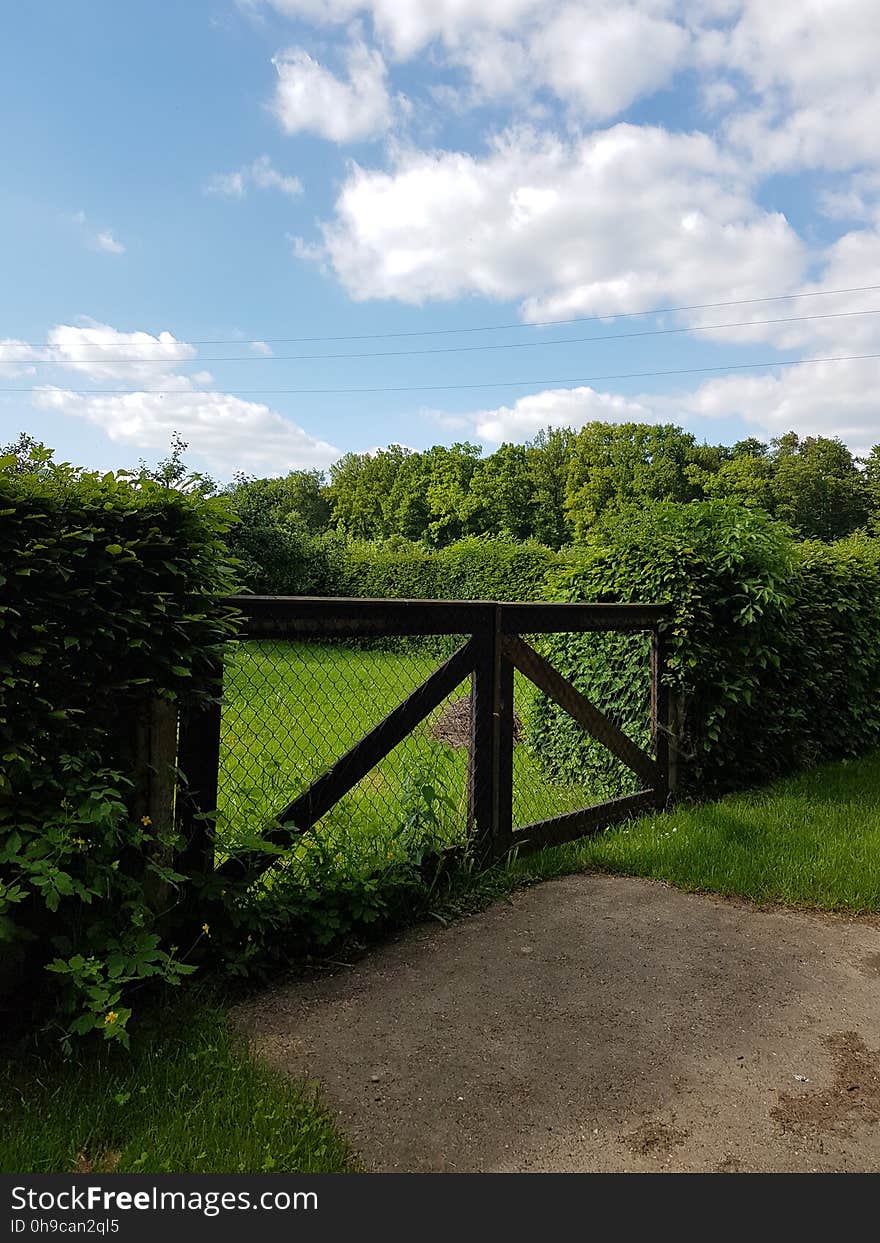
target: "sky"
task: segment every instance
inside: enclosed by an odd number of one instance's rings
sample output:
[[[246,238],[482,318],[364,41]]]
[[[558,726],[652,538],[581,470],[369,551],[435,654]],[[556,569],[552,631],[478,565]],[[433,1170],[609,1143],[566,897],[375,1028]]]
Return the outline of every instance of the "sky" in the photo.
[[[522,441],[549,425],[577,427],[593,420],[677,423],[712,444],[797,432],[839,436],[858,454],[880,441],[879,358],[880,326],[880,30],[875,0],[338,0],[33,1],[4,8],[0,54],[0,443],[26,429],[68,461],[104,470],[164,456],[175,430],[190,444],[188,461],[220,478],[327,466],[344,453],[382,445]]]

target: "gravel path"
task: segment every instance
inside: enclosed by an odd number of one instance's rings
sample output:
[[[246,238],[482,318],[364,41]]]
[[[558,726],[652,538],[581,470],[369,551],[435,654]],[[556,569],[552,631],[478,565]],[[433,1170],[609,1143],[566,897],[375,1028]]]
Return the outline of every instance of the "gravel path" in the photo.
[[[293,1076],[316,1080],[371,1171],[880,1171],[880,928],[867,923],[783,910],[759,910],[710,897],[685,894],[654,882],[601,875],[576,875],[534,887],[448,928],[424,927],[326,979],[284,985],[248,1002],[237,1013],[258,1054]]]

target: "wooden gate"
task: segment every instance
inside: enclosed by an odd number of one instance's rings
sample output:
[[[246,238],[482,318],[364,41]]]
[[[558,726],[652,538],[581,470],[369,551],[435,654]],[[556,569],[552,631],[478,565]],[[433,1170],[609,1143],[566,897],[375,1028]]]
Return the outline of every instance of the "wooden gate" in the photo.
[[[566,604],[422,601],[242,596],[231,601],[241,613],[240,638],[312,641],[453,635],[467,635],[462,645],[383,719],[304,789],[296,791],[265,828],[263,839],[281,848],[312,827],[433,711],[469,675],[472,684],[468,781],[468,832],[475,854],[487,864],[515,849],[528,851],[578,838],[666,804],[670,788],[669,699],[666,688],[662,626],[667,614],[662,606],[634,604]],[[514,670],[518,670],[638,777],[639,787],[635,793],[513,828]],[[526,634],[647,631],[651,637],[651,727],[654,756],[642,749],[522,637]],[[180,827],[188,844],[186,864],[197,868],[214,866],[210,823],[216,808],[221,715],[222,668],[216,670],[213,702],[181,722],[178,764],[186,783],[178,802]],[[224,875],[256,874],[270,866],[277,856],[267,852],[223,861],[219,869]]]

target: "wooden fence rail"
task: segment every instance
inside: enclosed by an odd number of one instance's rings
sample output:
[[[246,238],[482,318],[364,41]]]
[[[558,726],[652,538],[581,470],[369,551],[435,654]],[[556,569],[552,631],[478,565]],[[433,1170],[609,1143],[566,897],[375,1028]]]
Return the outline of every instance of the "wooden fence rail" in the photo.
[[[468,831],[474,849],[481,862],[492,862],[515,847],[524,852],[592,833],[667,802],[674,749],[670,745],[669,698],[665,683],[665,654],[662,630],[667,614],[663,606],[636,604],[528,604],[242,596],[230,600],[241,614],[240,638],[309,641],[438,635],[467,636],[463,645],[383,719],[304,790],[295,790],[261,836],[279,850],[313,826],[469,675],[472,682],[468,783]],[[513,829],[514,670],[518,670],[639,777],[642,787],[635,793]],[[648,632],[651,636],[651,728],[655,755],[644,751],[521,636],[525,635],[590,632]],[[211,704],[181,721],[178,758],[182,779],[178,800],[178,824],[186,844],[183,861],[189,871],[213,868],[213,820],[216,814],[221,721],[222,667],[214,670]],[[277,856],[268,851],[224,861],[219,871],[225,875],[254,874],[272,865]]]

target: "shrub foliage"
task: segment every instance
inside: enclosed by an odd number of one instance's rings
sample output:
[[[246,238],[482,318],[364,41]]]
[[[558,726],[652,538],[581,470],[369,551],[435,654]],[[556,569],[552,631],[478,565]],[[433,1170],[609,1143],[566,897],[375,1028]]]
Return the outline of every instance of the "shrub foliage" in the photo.
[[[577,565],[556,575],[551,594],[559,600],[640,601],[669,604],[669,679],[680,751],[679,781],[683,790],[702,794],[766,780],[794,767],[866,751],[880,741],[880,542],[858,534],[833,544],[795,543],[786,528],[757,511],[729,502],[715,501],[681,505],[665,503],[625,511],[595,528]],[[603,638],[561,636],[547,642],[548,653],[589,697],[612,710],[619,723],[644,745],[648,742],[649,665],[644,640],[618,635]],[[588,769],[599,787],[617,793],[634,785],[606,751],[584,740],[579,728],[542,696],[532,712],[532,740],[552,770],[566,776]]]
[[[231,626],[218,600],[233,588],[224,541],[229,522],[225,504],[125,475],[87,473],[53,463],[39,451],[27,472],[15,458],[0,459],[0,570],[3,592],[0,620],[0,937],[6,986],[28,969],[35,1001],[50,988],[65,1031],[79,1033],[99,1027],[110,1037],[125,1040],[129,985],[157,976],[173,982],[188,969],[163,932],[162,914],[148,894],[173,892],[184,880],[169,867],[175,843],[173,826],[134,815],[134,737],[148,696],[188,704],[203,694],[202,680]]]

